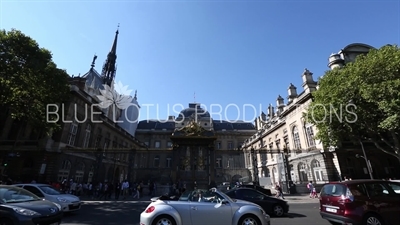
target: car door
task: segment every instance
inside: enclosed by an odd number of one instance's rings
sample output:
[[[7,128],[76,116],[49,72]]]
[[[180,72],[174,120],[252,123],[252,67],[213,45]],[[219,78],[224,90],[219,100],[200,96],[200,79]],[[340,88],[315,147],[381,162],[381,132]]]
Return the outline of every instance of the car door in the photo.
[[[240,199],[255,203],[256,204],[262,207],[265,211],[270,212],[272,211],[272,202],[271,204],[269,200],[268,202],[268,196],[256,190],[252,189],[240,189],[237,191],[237,195],[238,195]]]
[[[378,182],[376,183],[366,183],[365,186],[367,190],[369,196],[370,202],[370,206],[373,207],[380,216],[386,220],[391,224],[398,224],[399,212],[398,208],[399,202],[398,204],[398,199],[395,192],[390,187],[386,185],[382,182]]]
[[[37,187],[33,186],[26,185],[22,187],[24,188],[22,189],[24,189],[32,193],[41,198],[45,198],[45,196],[43,194]]]
[[[204,193],[204,201],[194,201],[190,202],[190,213],[191,217],[192,225],[217,224],[222,224],[227,225],[232,223],[232,208],[229,202],[222,204],[217,202],[220,202],[225,199],[217,193],[213,192]]]

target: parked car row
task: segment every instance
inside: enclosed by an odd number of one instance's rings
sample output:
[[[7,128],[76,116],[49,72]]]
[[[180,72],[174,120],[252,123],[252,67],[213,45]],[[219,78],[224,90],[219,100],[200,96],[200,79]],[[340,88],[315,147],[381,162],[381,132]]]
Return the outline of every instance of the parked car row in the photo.
[[[17,224],[26,225],[60,225],[64,212],[71,212],[79,210],[81,206],[81,201],[77,196],[62,194],[52,187],[52,186],[44,184],[20,184],[16,185],[0,185],[0,225],[13,225]]]

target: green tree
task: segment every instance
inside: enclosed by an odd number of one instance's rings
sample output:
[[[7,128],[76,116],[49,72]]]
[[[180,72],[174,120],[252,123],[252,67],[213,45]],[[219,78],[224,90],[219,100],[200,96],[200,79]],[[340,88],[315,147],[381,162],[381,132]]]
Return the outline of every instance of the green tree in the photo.
[[[400,120],[400,50],[398,46],[387,45],[379,49],[374,49],[365,55],[360,55],[356,58],[355,62],[346,64],[343,68],[331,70],[326,72],[319,82],[319,89],[313,93],[314,100],[310,105],[305,116],[310,123],[316,125],[318,132],[316,137],[323,142],[325,146],[337,146],[338,143],[345,138],[358,143],[366,139],[373,142],[377,148],[384,152],[393,156],[400,160],[400,145],[399,140]]]
[[[0,109],[9,109],[13,119],[31,124],[34,128],[48,132],[53,129],[57,129],[60,124],[50,123],[47,122],[46,113],[46,106],[49,104],[55,104],[63,102],[68,99],[69,94],[68,75],[65,70],[59,69],[52,60],[52,55],[50,51],[39,47],[38,43],[30,37],[25,35],[20,31],[14,29],[10,31],[0,30]]]

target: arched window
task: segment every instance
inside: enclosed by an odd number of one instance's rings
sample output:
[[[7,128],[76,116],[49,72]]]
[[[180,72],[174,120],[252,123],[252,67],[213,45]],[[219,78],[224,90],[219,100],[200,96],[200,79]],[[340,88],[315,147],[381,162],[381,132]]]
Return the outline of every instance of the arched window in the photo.
[[[308,180],[307,171],[307,167],[305,163],[301,162],[298,165],[299,180],[302,182],[307,182]]]
[[[292,134],[294,146],[295,150],[301,150],[301,143],[299,133],[297,126],[294,126],[292,130]]]
[[[68,160],[64,160],[61,165],[61,170],[70,170],[71,168],[71,162]]]
[[[320,162],[317,160],[313,160],[312,163],[312,168],[314,175],[315,181],[317,182],[322,181],[324,180],[324,176],[323,171],[321,167]]]
[[[71,166],[71,162],[68,160],[63,160],[63,163],[62,161],[61,166],[58,172],[58,181],[61,182],[65,179],[66,180],[68,180],[70,172]]]
[[[88,148],[89,146],[91,134],[91,125],[89,124],[87,124],[85,132],[85,136],[83,146],[83,148]]]

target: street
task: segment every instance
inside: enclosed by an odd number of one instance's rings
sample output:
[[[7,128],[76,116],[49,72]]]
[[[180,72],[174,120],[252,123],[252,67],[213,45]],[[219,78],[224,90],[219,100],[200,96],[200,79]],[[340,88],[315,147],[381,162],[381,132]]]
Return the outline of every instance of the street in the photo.
[[[130,201],[118,201],[116,202],[110,201],[108,202],[85,202],[80,211],[74,214],[66,215],[61,225],[92,225],[96,224],[107,225],[139,225],[139,215],[149,203]],[[329,223],[321,218],[319,214],[317,201],[313,203],[295,202],[290,204],[290,212],[287,216],[280,218],[271,218],[271,225],[286,225],[290,224],[303,225],[328,225]]]

